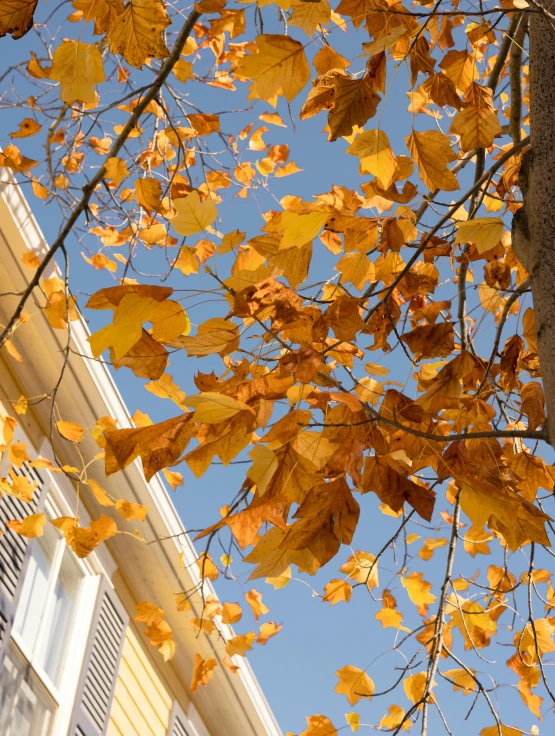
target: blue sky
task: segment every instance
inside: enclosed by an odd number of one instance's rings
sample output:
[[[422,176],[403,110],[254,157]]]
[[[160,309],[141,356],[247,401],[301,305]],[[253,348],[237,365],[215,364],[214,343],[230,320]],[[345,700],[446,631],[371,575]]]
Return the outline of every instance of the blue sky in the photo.
[[[338,569],[352,552],[344,547],[336,559],[314,577],[295,580],[279,592],[257,580],[255,585],[272,611],[265,619],[283,623],[283,630],[264,647],[256,647],[249,658],[284,732],[300,733],[305,727],[305,715],[325,713],[338,728],[347,726],[343,715],[353,709],[360,713],[362,722],[377,725],[391,703],[407,708],[409,702],[401,691],[350,707],[345,697],[334,693],[335,671],[348,663],[367,670],[380,691],[394,682],[405,661],[400,653],[390,651],[395,639],[393,629],[383,630],[374,617],[380,606],[361,588],[356,589],[350,604],[341,603],[331,607],[312,593],[321,594],[326,581],[341,576]],[[330,145],[321,131],[326,119],[321,115],[299,123],[298,111],[306,96],[307,88],[292,105],[295,128],[291,123],[286,103],[281,99],[277,107],[288,128],[271,127],[263,139],[270,144],[288,143],[292,158],[303,171],[291,177],[272,181],[272,192],[278,199],[288,193],[306,198],[329,191],[333,183],[355,189],[366,179],[358,175],[358,159],[344,154],[347,142],[340,140]],[[199,481],[183,465],[185,484],[172,497],[188,529],[201,529],[218,519],[218,509],[230,500],[243,482],[245,465],[212,466]],[[436,120],[424,114],[413,118],[407,111],[408,72],[402,64],[394,75],[391,62],[388,66],[388,96],[380,105],[374,127],[383,126],[397,155],[407,154],[403,140],[414,126],[421,130],[435,128]],[[522,704],[514,687],[517,678],[503,665],[515,649],[496,645],[481,651],[488,660],[496,660],[500,665],[488,665],[471,652],[465,660],[479,672],[489,670],[513,686],[500,689],[492,696],[499,699],[505,722],[529,729],[537,721]],[[227,198],[219,208],[218,229],[226,233],[238,228],[249,237],[257,236],[264,223],[260,213],[278,206],[268,193],[259,188],[248,200]],[[359,499],[363,510],[352,548],[376,553],[395,530],[399,522],[380,513],[376,496],[369,494]],[[438,677],[437,691],[446,698],[448,716],[454,735],[478,734],[480,729],[493,723],[480,701],[467,722],[462,721],[472,703],[473,695],[452,694],[452,686]],[[144,390],[143,383],[125,369],[113,374],[132,414],[138,407],[155,421],[176,415],[176,407]],[[72,256],[72,287],[82,308],[87,294],[113,283],[106,272],[94,272],[82,259],[75,239],[67,245]],[[245,85],[235,95],[190,81],[187,85],[191,100],[205,112],[246,108]],[[173,355],[168,371],[187,394],[197,393],[192,379],[197,371],[223,373],[223,363],[218,359],[187,359],[181,354]],[[417,626],[421,621],[395,576],[393,554],[388,554],[380,567],[381,589],[387,585],[398,600],[407,626]],[[414,382],[406,365],[396,354],[367,353],[365,358],[391,368],[389,378],[407,386],[407,393],[414,394]],[[194,325],[227,312],[226,304],[193,297],[183,301]],[[34,212],[48,239],[53,240],[61,224],[57,208],[29,196]],[[238,580],[215,584],[223,600],[234,601],[252,586],[246,582],[247,567],[236,561],[231,567]],[[355,60],[364,35],[359,33],[356,42],[336,28],[329,39],[338,51],[353,60],[351,71],[363,70],[365,59]],[[458,554],[455,573],[471,577],[476,570],[500,561],[499,552],[489,557]],[[322,246],[313,261],[309,282],[330,278],[335,261]],[[411,561],[410,570],[425,571],[426,580],[441,579],[446,550],[438,550],[431,562]],[[449,527],[436,512],[433,527],[409,522],[407,531],[426,536],[449,536]],[[175,288],[214,288],[213,280],[204,275],[187,279],[175,271],[169,282]],[[2,39],[7,59],[23,58],[35,44],[31,34],[21,42]],[[4,109],[0,145],[11,143],[7,135],[29,111]],[[237,130],[253,120],[259,126],[258,115],[269,106],[258,106],[255,117],[252,112],[235,113],[230,129]],[[152,273],[162,268],[160,251],[143,252],[140,266]],[[20,142],[21,149],[28,155],[42,158],[42,137]],[[105,324],[105,313],[84,312],[93,331]],[[509,611],[500,620],[504,643],[512,642]],[[487,325],[478,344],[487,356],[493,328]],[[456,289],[448,282],[438,290],[436,299],[452,297]],[[64,34],[76,39],[80,27],[65,24]],[[437,715],[432,712],[431,735],[442,731]],[[472,179],[473,165],[460,177],[461,187]],[[438,510],[448,508],[442,491],[438,490]],[[230,259],[217,261],[224,274],[230,268]],[[244,160],[255,160],[263,154],[247,151]],[[525,554],[518,552],[518,567],[526,568]],[[236,627],[240,634],[249,630],[245,619]],[[421,548],[421,541],[408,548],[413,556]],[[436,122],[446,131],[449,123],[445,119]],[[114,123],[126,117],[113,112]],[[548,714],[544,734],[554,718]],[[441,275],[446,281],[454,275],[447,271]],[[476,267],[477,281],[481,280],[481,266]],[[461,655],[460,636],[455,649]],[[456,667],[442,663],[440,670]],[[425,220],[433,223],[433,212]],[[494,541],[492,551],[499,550]],[[438,595],[437,583],[432,591]]]

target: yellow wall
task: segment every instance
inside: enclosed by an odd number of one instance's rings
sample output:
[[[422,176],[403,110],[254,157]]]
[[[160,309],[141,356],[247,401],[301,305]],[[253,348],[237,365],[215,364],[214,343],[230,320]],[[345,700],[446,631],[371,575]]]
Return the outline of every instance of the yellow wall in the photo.
[[[107,736],[165,736],[169,725],[172,698],[148,658],[131,626],[127,630],[118,676],[108,729]]]

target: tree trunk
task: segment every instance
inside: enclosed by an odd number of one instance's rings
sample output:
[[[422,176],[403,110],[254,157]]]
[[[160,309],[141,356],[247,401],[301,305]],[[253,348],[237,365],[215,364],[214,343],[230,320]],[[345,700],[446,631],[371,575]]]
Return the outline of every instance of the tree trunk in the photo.
[[[555,31],[550,22],[543,14],[537,12],[530,15],[529,33],[531,148],[525,155],[520,175],[520,183],[524,201],[524,205],[513,220],[513,249],[529,273],[531,278],[539,356],[547,411],[546,429],[551,444],[555,446]]]

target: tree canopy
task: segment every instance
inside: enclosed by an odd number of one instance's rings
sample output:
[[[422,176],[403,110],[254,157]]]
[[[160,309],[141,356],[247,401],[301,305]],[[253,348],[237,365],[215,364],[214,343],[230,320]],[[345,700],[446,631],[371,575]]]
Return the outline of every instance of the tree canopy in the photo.
[[[0,34],[4,48],[0,108],[12,142],[4,141],[0,162],[8,186],[20,187],[36,210],[47,204],[57,226],[46,256],[24,255],[30,285],[22,294],[0,295],[10,303],[10,320],[2,327],[0,343],[16,365],[18,336],[42,311],[51,327],[69,334],[80,313],[93,324],[89,359],[108,361],[120,377],[131,375],[161,402],[162,422],[136,411],[133,428],[118,427],[109,416],[86,428],[57,413],[56,394],[64,385],[44,386],[44,397],[14,396],[3,432],[4,450],[17,467],[26,453],[12,438],[16,421],[35,401],[50,401],[53,439],[77,444],[91,431],[100,449],[94,465],[110,476],[140,458],[147,480],[160,471],[175,492],[201,478],[213,464],[237,465],[242,477],[211,526],[197,533],[200,579],[221,580],[220,595],[233,601],[238,580],[280,588],[325,572],[328,582],[314,593],[329,607],[363,599],[370,615],[366,634],[400,655],[391,667],[351,661],[337,671],[336,693],[345,696],[346,723],[334,723],[324,714],[309,714],[303,736],[334,736],[339,730],[469,734],[458,709],[479,717],[479,736],[515,736],[540,730],[511,720],[498,697],[507,684],[531,712],[529,720],[554,719],[548,657],[555,649],[555,593],[551,576],[555,474],[549,429],[555,394],[542,345],[554,328],[535,280],[551,266],[530,255],[535,235],[523,206],[536,143],[553,134],[532,107],[552,81],[535,74],[534,38],[553,44],[555,16],[542,0],[456,1],[342,0],[335,9],[325,0],[202,0],[192,6],[156,0],[73,0],[72,4],[0,0]],[[82,468],[59,465],[84,500],[106,508],[87,528],[74,516],[52,520],[81,558],[118,532],[119,519],[141,523],[148,509],[107,494],[85,461]],[[206,597],[202,619],[190,619],[187,590],[175,599],[188,624],[209,635],[242,619],[241,605]],[[225,665],[235,672],[240,658],[278,633],[282,624],[267,621],[222,643]],[[178,656],[163,612],[154,601],[144,601],[136,615],[165,659]],[[385,544],[368,538],[351,545],[359,520],[368,516],[387,532]],[[191,690],[208,684],[217,661],[196,657]],[[47,518],[37,513],[11,527],[28,538],[41,535]],[[269,611],[254,587],[244,597],[257,620]],[[30,482],[3,482],[0,491],[31,498]],[[327,166],[335,179],[326,192],[312,172]],[[542,300],[541,330],[534,318]]]

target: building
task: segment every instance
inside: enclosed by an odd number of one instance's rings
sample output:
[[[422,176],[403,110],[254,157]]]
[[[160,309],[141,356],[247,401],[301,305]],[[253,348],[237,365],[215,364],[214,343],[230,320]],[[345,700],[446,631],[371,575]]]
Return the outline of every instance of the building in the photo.
[[[45,525],[43,536],[29,540],[11,531],[6,524],[41,509],[49,518],[79,515],[81,526],[108,510],[80,500],[78,510],[76,489],[66,475],[32,467],[26,461],[12,471],[38,482],[31,505],[9,494],[0,495],[0,719],[1,736],[280,736],[280,731],[248,663],[242,658],[238,675],[223,666],[217,667],[209,686],[189,692],[195,652],[221,659],[209,637],[196,635],[183,624],[183,614],[176,611],[175,593],[192,589],[198,582],[195,552],[162,482],[157,477],[147,484],[138,461],[110,479],[98,478],[112,495],[150,507],[140,531],[146,540],[168,538],[163,542],[147,545],[120,534],[111,538],[83,560],[77,560],[53,525]],[[0,356],[0,396],[4,418],[8,412],[17,418],[14,441],[24,442],[31,462],[36,456],[54,458],[50,442],[50,401],[35,401],[24,415],[16,415],[10,408],[15,396],[38,397],[57,383],[63,360],[65,330],[52,330],[42,312],[35,315],[15,337],[14,343],[23,361],[19,362],[2,349]],[[90,428],[100,416],[110,415],[122,427],[131,426],[128,411],[104,364],[82,357],[89,355],[85,323],[71,322],[73,340],[61,390],[55,395],[59,414]],[[5,322],[17,298],[4,295],[23,291],[32,272],[21,264],[22,255],[30,250],[41,256],[47,246],[20,188],[5,174],[0,197],[0,324]],[[137,602],[147,600],[163,608],[176,640],[177,654],[167,664],[144,636],[144,627],[133,623]],[[64,441],[56,449],[65,464],[76,465],[75,447]],[[78,447],[90,459],[99,449],[91,438]],[[191,601],[200,611],[200,596]],[[5,458],[0,476],[7,474]],[[26,311],[34,311],[31,298]]]

